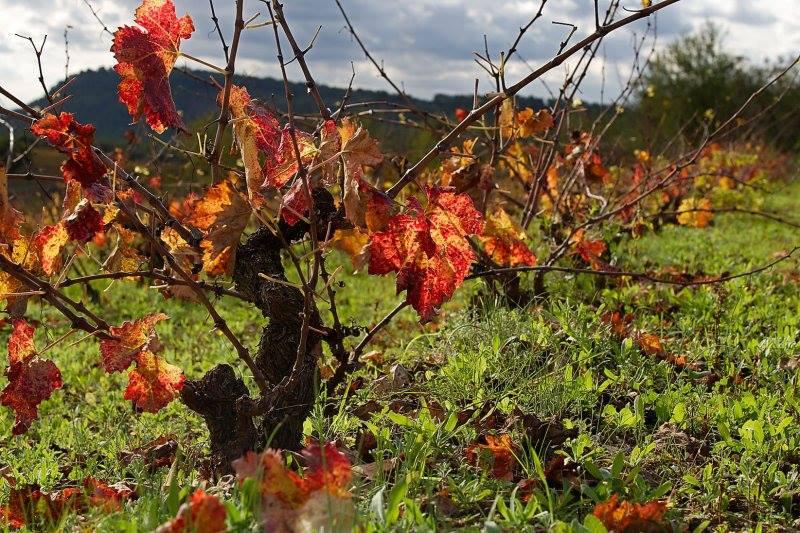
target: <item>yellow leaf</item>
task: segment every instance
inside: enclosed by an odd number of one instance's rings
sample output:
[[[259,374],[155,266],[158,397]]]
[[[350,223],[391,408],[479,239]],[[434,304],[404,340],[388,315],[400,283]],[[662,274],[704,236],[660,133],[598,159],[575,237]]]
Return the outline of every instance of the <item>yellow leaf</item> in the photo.
[[[343,230],[336,230],[331,241],[331,246],[334,248],[344,252],[349,256],[353,267],[357,269],[365,264],[366,254],[365,247],[369,240],[368,235],[364,232],[357,228]]]
[[[699,199],[691,198],[686,198],[681,203],[678,210],[677,222],[681,225],[699,228],[707,227],[714,216],[714,213],[710,211],[712,207],[711,201],[706,198]]]
[[[367,130],[349,120],[345,119],[339,129],[342,148],[342,155],[344,162],[344,190],[343,201],[347,218],[355,225],[361,227],[365,227],[365,200],[361,194],[363,171],[363,165],[375,166],[383,160],[377,141],[371,138]]]

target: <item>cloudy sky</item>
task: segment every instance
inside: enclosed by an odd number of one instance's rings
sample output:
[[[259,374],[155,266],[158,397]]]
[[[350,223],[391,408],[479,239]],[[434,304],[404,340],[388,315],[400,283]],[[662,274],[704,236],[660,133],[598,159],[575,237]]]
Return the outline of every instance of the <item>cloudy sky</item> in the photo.
[[[429,97],[437,93],[471,93],[475,78],[481,78],[481,90],[490,90],[489,82],[473,59],[473,52],[484,50],[484,34],[493,55],[510,46],[520,27],[538,10],[539,0],[341,0],[363,40],[376,58],[383,61],[391,77],[413,95]],[[3,22],[0,26],[0,85],[29,101],[42,95],[31,44],[14,34],[30,35],[37,42],[48,35],[43,57],[44,77],[50,86],[65,76],[64,30],[69,32],[69,74],[115,63],[109,49],[111,40],[83,0],[0,0]],[[755,62],[800,51],[800,21],[796,16],[796,0],[682,0],[657,14],[658,47],[710,20],[725,28],[728,49]],[[351,61],[356,71],[355,85],[366,88],[387,88],[348,34],[334,0],[285,0],[285,14],[301,42],[308,42],[319,26],[323,27],[307,60],[318,83],[345,86],[351,77]],[[551,57],[568,30],[552,21],[569,21],[579,26],[573,42],[593,30],[593,0],[548,0],[544,14],[523,40],[518,61],[509,67],[508,77],[512,82]],[[607,39],[602,49],[603,61],[598,61],[584,84],[582,98],[591,101],[599,100],[604,86],[606,95],[611,94],[630,69],[634,32],[641,34],[645,26],[641,22]],[[179,16],[187,12],[194,18],[196,33],[183,44],[184,51],[222,66],[224,62],[206,0],[175,0]],[[268,26],[245,30],[236,71],[257,76],[281,76],[276,63],[272,30]],[[89,0],[104,23],[113,31],[118,26],[132,23],[133,11],[141,0]],[[229,37],[235,0],[215,0],[216,10]],[[256,22],[263,21],[267,11],[262,1],[246,0],[246,19],[261,12]],[[564,74],[563,66],[546,79],[556,86]],[[546,88],[541,83],[530,88],[529,93],[546,96]],[[623,0],[632,9],[640,6],[639,0]],[[290,75],[299,80],[299,71],[291,70]]]

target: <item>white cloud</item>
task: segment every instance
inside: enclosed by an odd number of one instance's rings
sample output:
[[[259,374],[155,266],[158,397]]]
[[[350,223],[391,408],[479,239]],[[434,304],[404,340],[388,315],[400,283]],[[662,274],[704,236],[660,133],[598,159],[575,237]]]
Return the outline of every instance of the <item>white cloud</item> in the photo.
[[[429,97],[436,93],[470,93],[476,77],[486,78],[473,60],[472,51],[483,51],[485,33],[493,54],[510,46],[520,28],[538,10],[539,0],[342,0],[355,26],[373,54],[385,63],[392,77],[412,94]],[[31,35],[38,43],[46,33],[48,38],[43,61],[45,79],[52,85],[63,78],[65,62],[63,31],[70,24],[70,72],[113,65],[109,35],[104,33],[83,0],[0,0],[3,24],[0,28],[0,84],[29,101],[41,96],[35,60],[29,43],[13,34]],[[659,41],[662,45],[681,33],[700,27],[707,19],[719,24],[728,30],[727,44],[732,51],[756,61],[796,53],[800,46],[800,22],[785,14],[791,12],[792,0],[683,0],[658,15]],[[351,75],[350,62],[354,61],[357,72],[356,85],[367,88],[387,88],[350,37],[333,0],[292,0],[284,9],[300,40],[308,41],[320,25],[324,26],[308,60],[319,83],[346,85]],[[551,21],[571,21],[579,26],[573,42],[593,29],[592,0],[550,0],[542,17],[521,43],[520,54],[533,67],[548,59],[556,50],[566,30]],[[582,97],[586,100],[598,100],[605,73],[606,95],[617,86],[618,74],[625,77],[631,55],[631,31],[643,31],[643,23],[608,38],[604,46],[605,68],[599,62],[589,73]],[[190,11],[197,29],[195,35],[183,45],[186,51],[215,63],[224,63],[205,0],[175,0],[179,15]],[[238,65],[240,70],[256,76],[279,76],[270,27],[245,31]],[[89,0],[110,30],[130,22],[138,0]],[[217,0],[216,9],[229,35],[233,0]],[[514,80],[528,73],[528,66],[518,61],[508,67],[509,77]],[[247,12],[265,11],[261,2],[247,1]],[[560,68],[545,79],[556,86],[564,73]],[[530,89],[537,95],[547,95],[542,84]],[[299,80],[299,73],[293,64],[292,76]],[[639,0],[627,0],[635,8]],[[487,80],[480,85],[488,91]]]

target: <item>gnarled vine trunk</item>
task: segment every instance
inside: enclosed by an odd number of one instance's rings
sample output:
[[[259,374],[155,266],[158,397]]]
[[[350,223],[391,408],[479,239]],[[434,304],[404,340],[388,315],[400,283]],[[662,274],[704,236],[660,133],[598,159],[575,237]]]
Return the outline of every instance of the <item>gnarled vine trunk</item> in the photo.
[[[230,472],[230,462],[248,450],[269,447],[294,450],[301,448],[302,426],[313,405],[317,375],[317,360],[321,353],[321,335],[317,333],[323,324],[316,306],[312,303],[305,353],[300,357],[296,385],[280,396],[274,406],[256,426],[252,419],[237,412],[236,400],[248,394],[242,379],[235,378],[227,365],[218,365],[200,380],[186,382],[181,396],[188,407],[203,416],[211,433],[211,464],[216,473]],[[238,247],[233,276],[236,290],[247,296],[269,321],[263,329],[254,360],[269,384],[274,387],[292,373],[301,339],[304,311],[304,295],[302,290],[287,283],[281,253],[285,245],[305,238],[310,229],[309,223],[299,222],[293,227],[281,222],[278,228],[281,236],[264,226],[257,229]],[[314,197],[321,240],[336,215],[332,195],[323,189],[314,189]]]

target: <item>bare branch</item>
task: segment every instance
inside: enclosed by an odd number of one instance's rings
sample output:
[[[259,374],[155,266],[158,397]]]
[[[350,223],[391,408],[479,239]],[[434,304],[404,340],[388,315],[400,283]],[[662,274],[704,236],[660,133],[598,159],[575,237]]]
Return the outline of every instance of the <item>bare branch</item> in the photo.
[[[595,41],[618,29],[668,6],[676,3],[681,0],[665,0],[661,2],[618,21],[604,26],[571,47],[557,55],[538,69],[532,72],[503,92],[494,96],[478,108],[471,111],[466,118],[441,139],[434,147],[415,164],[407,170],[401,178],[387,193],[391,197],[396,197],[402,189],[415,179],[420,171],[447,149],[450,144],[464,131],[481,117],[491,110],[501,105],[504,100],[512,97],[525,87],[549,71],[563,63],[566,59]]]

